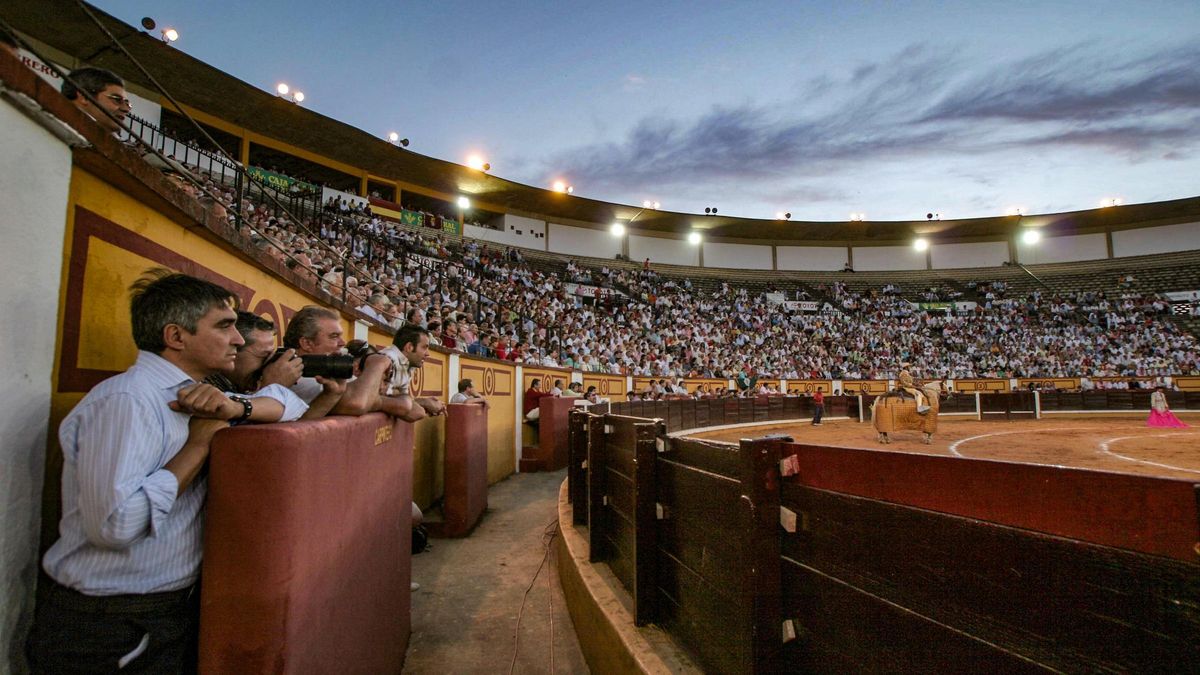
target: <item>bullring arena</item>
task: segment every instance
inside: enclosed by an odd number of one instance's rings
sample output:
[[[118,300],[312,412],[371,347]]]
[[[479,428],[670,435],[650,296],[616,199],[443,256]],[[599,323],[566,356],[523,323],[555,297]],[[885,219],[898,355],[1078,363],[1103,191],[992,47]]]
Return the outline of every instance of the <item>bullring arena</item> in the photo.
[[[44,672],[35,657],[65,653],[109,629],[132,643],[94,670],[112,672],[160,646],[136,621],[69,622],[70,639],[43,627],[49,621],[166,607],[197,655],[180,670],[209,674],[352,673],[1196,672],[1200,663],[1200,196],[1066,211],[949,219],[811,221],[690,213],[586,198],[565,184],[536,187],[490,173],[490,164],[445,161],[305,108],[296,92],[263,90],[177,49],[149,16],[137,27],[83,2],[8,2],[0,10],[1,266],[11,315],[0,341],[11,357],[0,408],[0,673]],[[165,274],[221,299],[169,315],[130,303],[130,289]],[[165,369],[143,416],[103,417],[114,387],[149,368]]]
[[[999,421],[943,420],[931,445],[922,444],[919,432],[899,432],[886,450],[960,457],[1169,477],[1194,480],[1200,473],[1200,430],[1175,430],[1147,429],[1141,419],[1099,419],[1083,417],[1076,419]],[[742,438],[756,438],[766,434],[791,436],[797,443],[868,449],[883,449],[870,425],[848,420],[830,420],[817,429],[808,422],[722,430],[689,434],[690,438],[736,443]]]

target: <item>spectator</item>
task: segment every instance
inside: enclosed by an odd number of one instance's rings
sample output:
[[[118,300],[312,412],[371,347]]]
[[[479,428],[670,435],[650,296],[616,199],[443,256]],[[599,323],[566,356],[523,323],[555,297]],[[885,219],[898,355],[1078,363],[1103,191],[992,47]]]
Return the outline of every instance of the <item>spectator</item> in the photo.
[[[127,96],[122,79],[110,71],[101,68],[83,67],[70,72],[61,84],[61,93],[77,107],[96,121],[107,133],[119,134],[126,117],[131,109],[131,102]]]
[[[489,408],[489,404],[487,400],[477,392],[471,379],[463,379],[458,384],[458,392],[448,401],[452,404],[473,404],[482,405],[485,409]]]
[[[524,391],[523,402],[523,414],[526,420],[530,422],[536,423],[540,416],[539,400],[544,397],[552,395],[547,392],[541,392],[541,381],[538,377],[531,380],[528,390]]]
[[[818,388],[813,395],[813,406],[814,406],[812,422],[811,422],[813,426],[821,426],[824,409],[824,396],[822,391]]]
[[[203,470],[213,435],[233,422],[290,420],[299,416],[304,409],[270,398],[232,398],[201,380],[233,366],[237,347],[244,343],[236,328],[236,295],[205,280],[161,270],[146,275],[132,286],[131,320],[138,357],[132,368],[95,386],[62,422],[59,433],[63,451],[62,497],[63,511],[58,538],[42,560],[49,581],[38,606],[28,648],[35,672],[112,672],[123,666],[142,672],[182,672],[194,669],[199,606],[196,588],[201,562],[202,509],[207,489]]]

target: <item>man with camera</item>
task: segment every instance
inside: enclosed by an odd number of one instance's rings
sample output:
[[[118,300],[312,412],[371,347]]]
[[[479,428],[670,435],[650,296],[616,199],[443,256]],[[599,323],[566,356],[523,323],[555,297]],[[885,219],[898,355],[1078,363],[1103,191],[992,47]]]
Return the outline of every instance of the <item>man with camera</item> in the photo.
[[[234,423],[296,419],[303,409],[268,397],[229,397],[202,379],[232,367],[242,338],[236,329],[236,297],[221,287],[201,279],[160,270],[140,279],[131,289],[132,334],[139,351],[136,363],[128,370],[95,386],[65,418],[58,429],[63,455],[61,534],[42,559],[47,580],[41,591],[28,649],[34,673],[111,672],[127,667],[138,672],[187,672],[195,670],[199,599],[196,587],[201,564],[203,507],[206,491],[205,465],[213,435]]]
[[[445,413],[445,404],[435,398],[415,396],[418,392],[410,391],[412,371],[421,367],[429,351],[430,331],[415,324],[406,324],[398,330],[393,338],[393,345],[364,358],[360,380],[381,385],[380,394],[376,408],[410,422]]]
[[[250,312],[238,310],[236,326],[245,343],[239,348],[232,370],[211,377],[207,381],[223,391],[244,394],[254,393],[269,394],[276,398],[291,396],[299,398],[290,389],[302,377],[305,367],[305,360],[296,354],[294,349],[276,347],[274,322]],[[345,381],[317,376],[315,381],[321,385],[321,391],[310,403],[301,419],[318,419],[328,414],[338,402],[345,390]]]

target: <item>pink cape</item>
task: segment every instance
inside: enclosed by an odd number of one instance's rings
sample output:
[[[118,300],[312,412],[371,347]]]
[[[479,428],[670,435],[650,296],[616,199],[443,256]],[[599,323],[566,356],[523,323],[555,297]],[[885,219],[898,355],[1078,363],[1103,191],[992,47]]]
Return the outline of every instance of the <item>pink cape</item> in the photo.
[[[1180,420],[1172,413],[1169,410],[1162,412],[1152,410],[1147,421],[1147,427],[1185,428],[1191,426]]]

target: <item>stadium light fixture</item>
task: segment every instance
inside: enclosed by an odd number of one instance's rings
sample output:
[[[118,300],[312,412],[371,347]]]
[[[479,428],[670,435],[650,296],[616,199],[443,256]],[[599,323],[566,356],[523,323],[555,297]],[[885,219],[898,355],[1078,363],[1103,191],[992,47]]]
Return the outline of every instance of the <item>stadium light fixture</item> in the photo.
[[[301,91],[298,90],[293,93],[293,98],[294,102],[299,103],[305,101],[305,94]]]
[[[1123,200],[1120,198],[1106,198],[1101,201],[1100,206],[1102,208],[1115,206],[1119,206],[1123,204]]]
[[[706,215],[710,215],[714,216],[718,214],[718,209],[715,207],[706,207],[704,211]]]
[[[1011,216],[1022,216],[1026,214],[1027,210],[1024,206],[1010,206],[1006,211],[1006,215]]]
[[[656,201],[644,200],[643,203],[643,209],[659,210],[660,206],[660,203]]]
[[[168,27],[168,28],[163,29],[161,33],[163,42],[168,44],[173,43],[179,39],[179,34],[176,29]]]
[[[790,220],[791,216],[791,212],[777,212],[775,215],[776,220]]]
[[[924,251],[928,250],[929,246],[929,241],[923,238],[918,238],[913,242],[913,246],[915,250],[920,251]]]
[[[1031,229],[1023,231],[1021,238],[1022,242],[1027,245],[1033,245],[1038,243],[1041,239],[1041,235],[1039,231]]]
[[[285,83],[280,82],[276,88],[277,93],[281,96],[287,96],[290,91],[290,87]]]
[[[459,196],[456,201],[458,208],[465,210],[470,209],[471,205],[470,199],[464,196]]]
[[[566,194],[572,194],[574,189],[573,186],[568,184],[562,180],[555,180],[552,187],[555,192]]]
[[[616,222],[610,226],[610,233],[615,237],[621,237],[625,235],[626,231],[625,227],[622,223]]]
[[[490,171],[490,164],[486,162],[482,156],[475,154],[471,154],[466,161],[466,166],[472,169],[484,172]]]
[[[850,214],[849,220],[852,222],[859,222],[864,221],[866,217],[864,213],[855,212]]]
[[[689,233],[687,239],[688,243],[695,245],[699,245],[702,241],[702,237],[700,233],[694,231]]]

